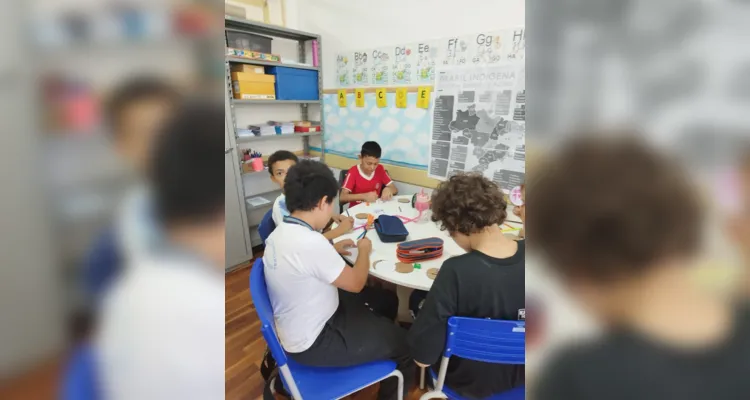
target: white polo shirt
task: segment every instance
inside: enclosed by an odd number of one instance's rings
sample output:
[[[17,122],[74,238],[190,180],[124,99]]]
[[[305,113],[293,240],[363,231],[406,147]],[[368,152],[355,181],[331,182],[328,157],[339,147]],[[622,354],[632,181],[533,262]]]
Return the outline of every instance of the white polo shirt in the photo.
[[[333,315],[339,305],[338,290],[332,283],[338,278],[346,264],[334,248],[321,233],[313,230],[307,226],[286,222],[282,222],[268,238],[263,258],[266,281],[275,318],[277,334],[284,349],[291,353],[299,353],[308,349],[315,341],[327,322]]]
[[[186,255],[155,255],[149,258],[142,258],[127,267],[109,292],[101,312],[99,325],[95,339],[98,373],[103,398],[114,400],[140,399],[145,400],[176,399],[212,400],[224,397],[225,303],[223,269]]]
[[[286,204],[285,195],[281,193],[274,202],[272,209],[272,218],[274,222],[275,226],[280,226],[283,222],[283,218],[290,215],[287,209]]]

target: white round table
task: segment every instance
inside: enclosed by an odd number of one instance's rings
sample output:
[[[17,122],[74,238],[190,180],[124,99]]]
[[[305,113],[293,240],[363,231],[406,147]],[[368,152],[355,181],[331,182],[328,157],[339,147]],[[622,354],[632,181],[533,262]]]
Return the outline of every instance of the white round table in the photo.
[[[450,237],[446,231],[441,231],[437,225],[431,221],[415,221],[404,223],[409,233],[406,241],[435,237],[443,239],[444,243],[443,255],[439,258],[427,261],[420,262],[421,268],[408,273],[400,273],[395,271],[395,265],[398,261],[396,255],[397,243],[382,243],[374,230],[368,231],[367,236],[372,242],[372,252],[370,258],[370,274],[374,276],[397,285],[414,289],[428,291],[434,281],[427,277],[427,271],[432,268],[440,268],[445,259],[466,253]],[[368,204],[362,203],[347,210],[345,214],[355,218],[354,228],[365,224],[366,220],[356,219],[355,215],[361,213],[373,214],[375,218],[380,214],[395,215],[400,215],[407,218],[415,218],[419,212],[411,206],[411,195],[405,196],[395,196],[391,201],[380,201]],[[356,229],[351,232],[336,239],[335,242],[347,239],[351,239],[356,243],[358,237],[362,233],[362,229]],[[357,249],[353,248],[350,256],[344,257],[353,264],[358,256]],[[409,199],[410,203],[402,203],[398,202],[399,197]],[[515,217],[511,211],[513,206],[509,206],[509,217]],[[511,222],[518,218],[509,218]]]

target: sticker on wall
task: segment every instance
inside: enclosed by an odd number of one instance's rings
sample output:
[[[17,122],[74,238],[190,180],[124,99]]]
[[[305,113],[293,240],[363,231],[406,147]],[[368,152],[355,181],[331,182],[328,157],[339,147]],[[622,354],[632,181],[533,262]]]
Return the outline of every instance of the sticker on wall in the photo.
[[[339,107],[343,107],[341,108],[347,107],[347,94],[345,89],[340,89],[342,90],[338,90],[338,103]]]
[[[431,87],[425,86],[418,88],[417,107],[420,108],[425,108],[425,109],[429,108],[430,98]]]
[[[399,108],[406,108],[407,106],[407,88],[403,87],[401,88],[396,88],[396,107]]]
[[[376,90],[376,99],[377,105],[380,109],[381,108],[387,107],[387,98],[386,89],[384,88],[379,88],[377,89]]]
[[[355,89],[355,103],[356,107],[365,107],[365,90],[363,89]]]

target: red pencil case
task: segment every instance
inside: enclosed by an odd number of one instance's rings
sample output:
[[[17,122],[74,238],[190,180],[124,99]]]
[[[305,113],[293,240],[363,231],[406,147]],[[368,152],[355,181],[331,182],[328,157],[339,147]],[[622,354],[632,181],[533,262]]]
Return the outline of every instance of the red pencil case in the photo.
[[[433,237],[434,238],[429,238],[405,242],[398,244],[397,249],[397,257],[399,261],[409,263],[425,261],[441,257],[443,253],[443,240],[439,238]]]

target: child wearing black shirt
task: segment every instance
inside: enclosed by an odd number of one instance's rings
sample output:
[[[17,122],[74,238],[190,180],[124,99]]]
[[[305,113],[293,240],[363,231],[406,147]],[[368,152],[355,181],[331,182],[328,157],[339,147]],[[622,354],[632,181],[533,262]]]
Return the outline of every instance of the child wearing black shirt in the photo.
[[[571,291],[605,328],[604,335],[592,343],[581,344],[562,352],[546,368],[530,389],[532,400],[719,399],[750,399],[750,310],[745,306],[736,306],[697,287],[690,273],[690,266],[700,251],[703,226],[702,206],[685,174],[667,158],[634,139],[609,137],[600,139],[584,138],[576,139],[548,161],[548,165],[534,181],[528,206],[533,218],[527,221],[531,246],[538,246],[548,265],[570,287]]]
[[[443,264],[409,333],[409,342],[413,358],[421,366],[431,366],[436,372],[445,346],[447,322],[451,316],[456,316],[513,320],[524,319],[525,283],[524,276],[525,246],[523,241],[516,242],[503,235],[501,225],[506,217],[506,201],[498,186],[479,174],[457,174],[441,184],[432,195],[432,220],[438,222],[467,253],[447,260]],[[446,386],[467,397],[482,398],[505,391],[524,384],[524,366],[490,364],[451,357],[445,382]]]

